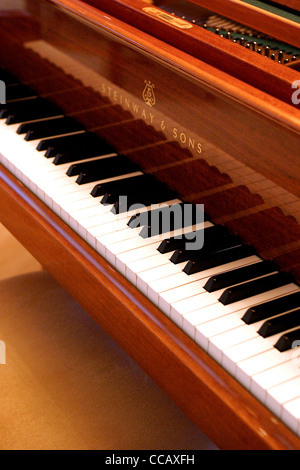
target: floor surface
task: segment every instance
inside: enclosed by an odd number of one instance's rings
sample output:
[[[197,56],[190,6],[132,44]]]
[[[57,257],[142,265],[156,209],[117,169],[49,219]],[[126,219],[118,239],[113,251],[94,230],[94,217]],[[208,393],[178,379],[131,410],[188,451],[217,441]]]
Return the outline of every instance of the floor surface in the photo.
[[[212,450],[217,449],[212,443],[151,380],[108,336],[51,277],[0,224],[0,344],[5,346],[5,364],[0,364],[0,449],[5,450],[143,450]]]

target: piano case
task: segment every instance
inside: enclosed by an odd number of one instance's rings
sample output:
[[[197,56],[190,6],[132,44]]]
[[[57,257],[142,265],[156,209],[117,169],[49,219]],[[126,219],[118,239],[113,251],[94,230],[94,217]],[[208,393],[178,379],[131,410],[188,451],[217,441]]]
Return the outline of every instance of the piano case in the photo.
[[[299,77],[298,71],[268,60],[211,33],[195,26],[187,27],[185,20],[171,22],[163,17],[164,9],[139,0],[97,0],[85,2],[78,0],[29,0],[24,12],[0,12],[0,26],[2,46],[0,64],[38,92],[40,96],[45,96],[99,136],[105,139],[146,171],[175,190],[180,198],[195,203],[204,202],[212,221],[221,223],[253,245],[262,257],[275,260],[281,269],[293,275],[296,282],[300,280],[299,244],[300,236],[300,162],[298,154],[300,139],[300,116],[298,106],[292,102],[293,84]],[[65,223],[16,177],[17,173],[0,165],[0,220],[12,233],[95,320],[156,382],[221,449],[300,449],[299,438],[170,320],[148,299]],[[209,2],[199,1],[204,8]],[[144,93],[149,86],[151,94]],[[104,307],[107,315],[100,314]]]

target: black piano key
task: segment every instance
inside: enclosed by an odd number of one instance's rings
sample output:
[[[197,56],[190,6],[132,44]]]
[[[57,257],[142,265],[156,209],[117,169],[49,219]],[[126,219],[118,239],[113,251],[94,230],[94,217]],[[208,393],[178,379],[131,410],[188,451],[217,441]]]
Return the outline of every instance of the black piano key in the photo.
[[[97,157],[114,154],[116,153],[114,148],[109,144],[101,140],[94,145],[90,145],[79,147],[73,150],[63,151],[56,154],[53,164],[57,165],[61,165],[62,164],[85,160],[89,158]]]
[[[213,253],[219,252],[219,251],[235,247],[242,245],[241,239],[235,235],[229,234],[225,236],[214,241],[208,241],[204,242],[204,246],[199,250],[190,250],[180,249],[175,251],[169,260],[173,263],[176,264],[187,261],[196,261],[202,258],[204,254]]]
[[[86,161],[79,163],[72,164],[68,169],[66,173],[69,177],[78,176],[83,173],[90,171],[97,170],[95,169],[99,168],[99,163],[104,160],[104,164],[106,162],[107,158],[99,157],[99,159],[97,159],[90,161]],[[114,157],[107,157],[110,158],[116,158]]]
[[[243,245],[237,247],[211,254],[204,255],[201,260],[193,261],[189,261],[183,270],[186,274],[190,275],[199,272],[219,266],[241,259],[251,256],[256,254],[255,249],[252,247],[247,245]]]
[[[104,195],[110,196],[109,195],[118,191],[121,193],[128,190],[129,187],[140,187],[147,183],[150,178],[152,182],[154,178],[150,175],[143,174],[136,176],[122,179],[122,180],[104,183],[96,184],[91,193],[92,197],[106,196]]]
[[[147,192],[137,195],[131,195],[127,196],[127,201],[122,203],[119,201],[115,202],[111,212],[115,214],[119,214],[124,213],[129,211],[131,206],[139,204],[146,206],[150,206],[152,204],[157,204],[162,203],[166,201],[174,199],[175,197],[174,193],[167,189],[157,191],[154,187],[154,194]]]
[[[23,100],[12,103],[1,104],[0,107],[0,119],[7,119],[9,113],[16,112],[25,112],[28,107],[33,107],[39,105],[37,104],[41,104],[41,100],[37,98],[33,98],[35,99],[26,100],[26,101]]]
[[[230,271],[211,277],[207,282],[203,288],[209,292],[213,292],[243,282],[277,271],[275,263],[268,261],[262,261],[249,266],[247,266]]]
[[[252,324],[285,312],[287,312],[296,308],[300,306],[300,291],[263,303],[258,305],[250,308],[246,311],[242,319],[246,324]]]
[[[106,190],[103,198],[101,202],[103,204],[113,204],[119,201],[120,196],[126,196],[131,198],[131,200],[142,194],[154,194],[154,191],[158,192],[158,188],[165,190],[166,186],[160,183],[151,175],[140,175],[144,178],[138,177],[135,179],[129,178],[125,179],[120,182],[116,181],[117,182],[107,183]]]
[[[36,92],[30,88],[24,85],[18,84],[17,85],[8,87],[6,90],[6,103],[9,103],[16,100],[22,100],[30,98],[36,98],[37,96]]]
[[[182,211],[184,203],[180,203],[165,207],[162,207],[159,209],[150,210],[142,213],[138,213],[132,216],[129,221],[127,225],[131,228],[145,227],[149,227],[151,224],[151,220],[153,221],[155,218],[159,222],[161,222],[161,218],[163,218],[165,214],[169,214],[171,209],[178,209]]]
[[[159,210],[157,209],[143,213],[141,217],[146,221],[148,221],[142,228],[140,234],[141,238],[146,238],[187,227],[192,226],[205,220],[207,220],[207,215],[199,208],[195,205],[190,205],[190,208],[185,211],[187,204],[185,203],[181,203],[173,206],[178,212],[176,216],[169,207],[165,207]],[[135,227],[134,221],[131,219],[131,226]]]
[[[25,113],[29,111],[33,111],[51,107],[51,109],[55,108],[56,112],[58,109],[56,106],[41,98],[33,98],[26,100],[21,100],[10,103],[2,104],[0,106],[0,118],[3,119],[8,118],[9,114],[21,113]],[[59,114],[62,114],[61,110]]]
[[[196,209],[199,214],[203,220],[208,220],[208,215],[200,209],[196,208],[196,205],[183,202],[179,203],[176,203],[169,206],[163,206],[160,208],[147,211],[148,212],[138,213],[131,217],[127,225],[132,228],[145,227],[151,227],[151,221],[155,221],[159,220],[160,223],[164,216],[165,213],[167,217],[169,213],[173,219],[173,215],[172,211],[180,211],[178,214],[178,228],[185,226],[191,222],[189,221],[183,221],[185,212],[184,212],[186,205],[192,206],[192,210],[188,209],[190,211],[188,215],[192,214],[192,220],[194,224],[197,220],[196,213]]]
[[[277,349],[281,352],[283,352],[291,349],[296,346],[294,346],[294,342],[298,342],[300,339],[300,328],[296,329],[296,330],[286,333],[280,337],[280,338],[274,346]]]
[[[20,125],[17,131],[18,134],[25,134],[25,140],[29,141],[52,136],[57,135],[70,133],[79,131],[84,129],[82,125],[76,121],[69,117],[62,117],[60,118],[47,120],[30,123],[25,123]]]
[[[7,88],[8,87],[18,85],[20,84],[19,80],[14,76],[8,72],[2,69],[0,71],[0,80],[4,81]]]
[[[224,305],[227,305],[268,291],[282,286],[288,284],[292,282],[292,278],[289,274],[285,273],[276,273],[262,278],[251,281],[226,289],[218,300]]]
[[[159,246],[157,250],[161,253],[169,253],[174,251],[178,249],[185,249],[188,243],[192,242],[192,234],[194,233],[196,238],[198,232],[192,232],[183,235],[179,238],[175,237],[163,240]],[[212,243],[217,240],[227,235],[229,233],[225,227],[219,225],[208,227],[208,228],[204,229],[204,245],[207,239]]]
[[[114,155],[106,158],[100,157],[97,159],[90,161],[86,161],[78,163],[72,164],[69,168],[66,174],[71,177],[80,175],[92,173],[101,170],[101,168],[105,170],[110,168],[114,165],[119,166],[116,170],[126,167],[125,174],[133,172],[130,169],[139,169],[137,165],[131,166],[131,163],[126,157],[118,155]],[[111,161],[112,157],[115,160]],[[99,186],[103,186],[100,183]],[[123,172],[120,174],[124,174]]]
[[[96,181],[119,176],[125,174],[129,174],[138,171],[139,167],[134,163],[130,161],[124,156],[118,156],[101,159],[90,162],[85,163],[84,166],[85,170],[79,174],[76,183],[80,185],[90,183]]]
[[[37,98],[38,99],[27,100],[16,102],[9,104],[3,105],[0,107],[0,111],[4,106],[6,106],[5,111],[7,114],[7,118],[6,122],[8,125],[28,122],[31,121],[61,116],[63,115],[62,111],[55,105],[43,99]],[[1,111],[0,112],[0,119],[1,117]]]
[[[88,139],[95,137],[100,140],[98,137],[91,133],[87,132],[81,132],[75,135],[67,136],[57,137],[46,139],[42,139],[37,146],[37,151],[46,151],[45,155],[47,158],[54,157],[61,149],[66,150],[64,149],[70,150],[78,148],[78,146],[83,147],[88,143]]]
[[[98,156],[107,154],[116,153],[113,147],[95,134],[88,132],[85,133],[77,134],[73,136],[69,136],[48,140],[48,146],[45,155],[46,158],[57,157],[57,159],[67,159],[70,161],[76,161],[69,158],[75,156],[89,155],[89,157]]]
[[[298,309],[293,311],[268,320],[262,325],[258,332],[261,336],[265,338],[297,327],[300,327],[300,309]]]

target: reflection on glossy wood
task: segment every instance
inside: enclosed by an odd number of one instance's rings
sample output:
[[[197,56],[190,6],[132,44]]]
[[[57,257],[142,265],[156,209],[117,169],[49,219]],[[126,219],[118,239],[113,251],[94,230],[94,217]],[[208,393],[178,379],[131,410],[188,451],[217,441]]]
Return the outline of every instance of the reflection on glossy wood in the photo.
[[[53,276],[92,316],[149,375],[157,382],[200,428],[220,446],[227,449],[300,448],[299,440],[277,420],[179,330],[128,282],[102,259],[5,170],[0,168],[0,216],[3,223],[14,235],[46,268]]]
[[[149,36],[155,24],[148,16],[143,24],[146,31],[135,29],[145,20],[138,0],[98,2],[105,10],[120,14],[121,20],[108,15],[79,0],[38,1],[28,1],[29,10],[35,14],[34,20],[21,14],[0,16],[0,30],[3,48],[0,59],[0,66],[5,67],[79,121],[115,146],[118,151],[125,152],[146,171],[153,174],[187,200],[204,203],[212,219],[225,224],[246,241],[251,241],[260,253],[264,254],[300,279],[299,253],[300,231],[299,224],[292,216],[272,203],[272,196],[265,190],[262,197],[252,176],[279,186],[294,203],[300,196],[300,162],[298,156],[300,137],[300,112],[290,102],[291,71],[281,73],[277,67],[261,67],[249,59],[248,51],[243,51],[239,58],[216,39],[208,47],[216,53],[213,57],[220,65],[230,59],[234,65],[233,76],[199,59],[195,53],[194,38],[185,34],[184,38],[162,23],[157,35]],[[115,270],[102,259],[5,170],[1,168],[0,183],[0,217],[4,224],[116,341],[134,358],[204,431],[218,446],[225,448],[299,448],[299,440],[181,332]],[[142,101],[146,79],[155,85],[156,104],[152,109]],[[72,60],[70,67],[53,56],[42,58],[45,43]],[[263,86],[256,86],[264,76],[272,83],[272,93],[266,93]],[[252,71],[246,82],[240,80],[247,69],[247,60]],[[99,315],[98,304],[104,305],[109,315]],[[196,37],[206,46],[211,36]],[[182,42],[183,50],[176,49],[178,41]]]

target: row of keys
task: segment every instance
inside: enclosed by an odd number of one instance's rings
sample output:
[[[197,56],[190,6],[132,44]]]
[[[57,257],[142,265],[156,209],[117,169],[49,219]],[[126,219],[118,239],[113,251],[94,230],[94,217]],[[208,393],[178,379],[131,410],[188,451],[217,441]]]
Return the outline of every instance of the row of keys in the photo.
[[[198,225],[195,210],[189,227],[184,218],[171,222],[167,232],[162,222],[152,227],[155,212],[163,206],[184,208],[184,201],[178,199],[174,193],[151,176],[145,174],[125,156],[120,155],[98,137],[79,127],[64,127],[67,118],[53,105],[38,98],[34,110],[29,106],[33,100],[24,99],[1,106],[1,162],[96,250],[134,284],[168,316],[242,383],[281,417],[298,433],[299,423],[299,387],[286,390],[299,379],[299,369],[294,358],[294,343],[300,335],[298,317],[300,289],[287,274],[278,271],[276,265],[260,258],[251,247],[246,245],[237,237],[227,232],[223,227],[214,225],[204,212],[202,220]],[[191,234],[203,236],[205,246],[200,250],[186,249]],[[25,138],[38,131],[38,139]],[[278,386],[285,392],[278,399]],[[121,196],[126,196],[126,202],[120,203]],[[57,124],[61,118],[62,128]],[[141,205],[138,210],[132,206]]]

